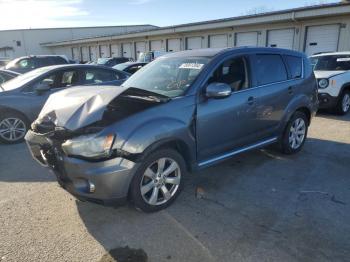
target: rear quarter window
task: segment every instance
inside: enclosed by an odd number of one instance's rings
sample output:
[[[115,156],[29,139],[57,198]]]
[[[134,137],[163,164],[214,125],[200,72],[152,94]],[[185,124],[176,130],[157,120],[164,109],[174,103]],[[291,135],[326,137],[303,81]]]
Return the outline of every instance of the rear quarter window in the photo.
[[[284,81],[288,79],[288,77],[285,65],[282,59],[281,55],[275,54],[256,54],[254,60],[254,72],[257,85],[263,85],[278,82]]]
[[[287,55],[286,57],[285,55],[285,60],[287,64],[290,74],[290,79],[294,79],[301,78],[302,76],[302,57],[292,56]]]

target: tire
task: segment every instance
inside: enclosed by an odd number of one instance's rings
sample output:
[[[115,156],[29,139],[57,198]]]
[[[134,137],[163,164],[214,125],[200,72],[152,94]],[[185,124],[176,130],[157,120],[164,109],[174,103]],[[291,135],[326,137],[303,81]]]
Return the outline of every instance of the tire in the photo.
[[[13,144],[22,142],[26,133],[27,132],[29,127],[29,123],[27,119],[21,114],[17,112],[13,111],[8,111],[4,112],[0,112],[0,142],[2,143],[9,144]]]
[[[302,112],[296,111],[291,118],[288,123],[286,127],[280,140],[280,148],[282,153],[287,154],[295,154],[301,150],[305,142],[307,136],[308,130],[308,119],[306,115]]]
[[[335,108],[335,112],[339,115],[344,115],[348,113],[350,109],[350,91],[346,90],[347,91],[342,92],[341,96],[340,96],[336,106]]]
[[[154,151],[145,157],[142,163],[135,174],[130,185],[130,196],[136,208],[145,212],[155,212],[164,209],[173,203],[183,188],[183,179],[186,174],[186,165],[182,156],[176,151],[172,149],[162,149],[158,151]],[[167,174],[163,171],[170,171],[174,169],[175,170]],[[163,164],[163,170],[161,167]]]

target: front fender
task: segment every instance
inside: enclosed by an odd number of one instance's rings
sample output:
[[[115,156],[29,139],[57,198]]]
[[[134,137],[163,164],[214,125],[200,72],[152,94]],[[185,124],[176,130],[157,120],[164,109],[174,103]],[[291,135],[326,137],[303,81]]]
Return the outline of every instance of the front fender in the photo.
[[[0,111],[15,111],[20,113],[23,115],[31,122],[35,119],[38,113],[38,110],[33,109],[32,103],[26,103],[26,101],[18,97],[14,96],[5,96],[0,98]]]
[[[131,154],[141,154],[151,147],[155,145],[159,145],[173,141],[180,141],[186,144],[190,148],[195,149],[195,140],[193,135],[191,132],[188,124],[177,119],[167,118],[158,118],[143,124],[137,127],[129,136],[121,146],[120,146],[122,150]]]

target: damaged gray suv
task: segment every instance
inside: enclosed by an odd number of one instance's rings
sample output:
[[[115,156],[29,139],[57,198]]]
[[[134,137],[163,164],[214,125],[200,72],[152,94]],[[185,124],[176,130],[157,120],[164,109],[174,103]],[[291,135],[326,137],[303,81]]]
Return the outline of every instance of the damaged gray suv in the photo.
[[[79,199],[105,204],[121,203],[128,199],[138,208],[146,212],[158,211],[170,205],[180,193],[187,172],[212,165],[239,153],[277,143],[285,154],[292,154],[301,150],[306,138],[309,124],[317,109],[317,85],[306,55],[294,51],[268,48],[234,48],[232,49],[205,49],[168,54],[147,65],[131,77],[119,88],[105,86],[98,87],[71,88],[51,95],[37,119],[32,125],[25,138],[33,156],[38,162],[54,171],[61,186]]]

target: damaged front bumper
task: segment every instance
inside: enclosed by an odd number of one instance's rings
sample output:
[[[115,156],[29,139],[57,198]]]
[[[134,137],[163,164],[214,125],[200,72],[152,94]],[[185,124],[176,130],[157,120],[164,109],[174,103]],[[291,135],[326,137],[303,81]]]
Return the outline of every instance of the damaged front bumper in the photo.
[[[129,186],[137,167],[136,163],[121,157],[100,161],[92,162],[66,156],[62,151],[59,144],[44,135],[36,133],[30,130],[25,137],[26,142],[34,159],[42,165],[50,168],[55,174],[60,185],[74,196],[81,200],[85,200],[107,205],[122,204],[127,198]]]

